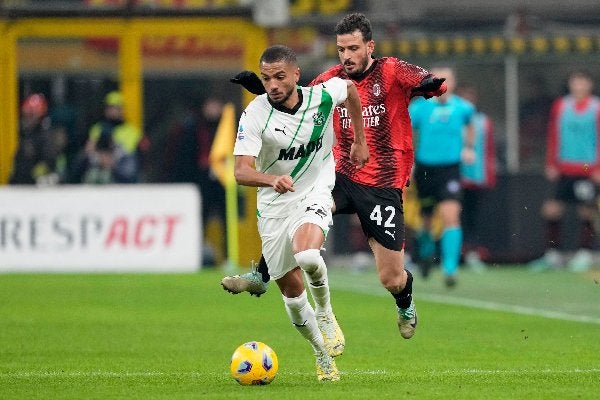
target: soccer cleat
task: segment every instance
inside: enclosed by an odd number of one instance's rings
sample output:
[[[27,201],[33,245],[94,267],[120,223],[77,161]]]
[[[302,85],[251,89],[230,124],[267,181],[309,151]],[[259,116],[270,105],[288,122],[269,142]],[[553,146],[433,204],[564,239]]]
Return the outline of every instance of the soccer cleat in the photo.
[[[334,359],[330,355],[325,352],[316,352],[316,361],[317,377],[319,381],[338,381],[340,378],[338,370]]]
[[[398,313],[398,326],[401,336],[405,339],[410,339],[414,335],[417,324],[417,315],[416,308],[414,303],[411,299],[411,303],[408,308],[404,309],[397,307]]]
[[[317,315],[316,318],[318,327],[322,334],[328,354],[332,357],[335,357],[341,355],[345,347],[345,338],[333,312],[323,315]]]
[[[541,258],[531,261],[528,265],[530,271],[535,272],[540,272],[559,269],[563,266],[563,260],[562,256],[558,250],[554,249],[548,249]]]
[[[593,263],[593,255],[591,251],[586,249],[579,249],[568,263],[568,267],[570,271],[577,272],[583,272],[588,271],[592,267]]]
[[[487,269],[487,265],[482,261],[477,251],[469,251],[465,257],[465,263],[468,268],[473,271],[479,273],[483,272]]]
[[[455,287],[457,283],[455,276],[451,275],[450,276],[446,276],[444,279],[445,286],[450,289],[451,288]]]
[[[267,291],[268,283],[263,282],[261,274],[258,272],[257,267],[253,265],[250,272],[242,274],[224,277],[221,282],[221,284],[225,290],[233,294],[238,294],[243,292],[247,292],[258,297]]]

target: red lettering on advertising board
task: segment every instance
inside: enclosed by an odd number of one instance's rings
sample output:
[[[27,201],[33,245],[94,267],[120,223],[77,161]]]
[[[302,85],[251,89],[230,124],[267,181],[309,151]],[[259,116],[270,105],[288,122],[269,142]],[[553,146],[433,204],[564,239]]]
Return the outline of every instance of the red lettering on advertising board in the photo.
[[[119,216],[115,218],[109,226],[104,246],[107,248],[118,246],[124,248],[132,247],[138,249],[147,249],[160,243],[165,247],[169,247],[172,245],[177,224],[181,221],[181,216],[177,215],[167,215],[161,216],[145,215],[137,218],[131,218],[124,216]]]
[[[166,215],[165,218],[166,228],[164,240],[164,244],[167,248],[171,245],[174,233],[175,227],[175,225],[181,221],[181,217],[176,215]]]
[[[111,223],[105,243],[105,247],[109,247],[116,243],[124,247],[127,245],[127,239],[128,221],[126,217],[122,216],[118,217]]]
[[[141,249],[150,247],[154,242],[154,229],[157,223],[157,219],[152,216],[144,216],[139,219],[136,224],[134,238],[134,245]],[[145,226],[147,226],[146,233],[145,238],[141,237]],[[151,230],[151,232],[147,231]]]

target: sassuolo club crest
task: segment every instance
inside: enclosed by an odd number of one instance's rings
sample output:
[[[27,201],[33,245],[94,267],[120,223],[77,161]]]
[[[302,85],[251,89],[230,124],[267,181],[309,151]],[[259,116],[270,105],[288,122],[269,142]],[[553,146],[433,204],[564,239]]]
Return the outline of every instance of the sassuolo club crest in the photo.
[[[325,121],[325,118],[322,112],[318,112],[314,114],[313,113],[312,119],[313,117],[314,124],[317,126],[323,125]]]

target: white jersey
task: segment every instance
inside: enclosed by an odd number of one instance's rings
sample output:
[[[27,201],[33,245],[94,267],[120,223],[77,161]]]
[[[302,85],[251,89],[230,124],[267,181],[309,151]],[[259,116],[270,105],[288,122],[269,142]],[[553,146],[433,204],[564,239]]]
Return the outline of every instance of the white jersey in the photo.
[[[256,157],[256,167],[257,171],[273,175],[288,175],[292,177],[295,191],[283,194],[277,193],[272,187],[259,187],[257,198],[258,216],[276,218],[288,216],[307,195],[330,195],[335,181],[335,166],[332,150],[334,139],[332,120],[335,106],[345,101],[347,97],[347,85],[344,80],[335,77],[323,83],[310,87],[299,87],[300,100],[299,105],[292,110],[274,106],[269,102],[266,94],[256,97],[247,107],[240,118],[234,150],[234,155],[247,155]]]

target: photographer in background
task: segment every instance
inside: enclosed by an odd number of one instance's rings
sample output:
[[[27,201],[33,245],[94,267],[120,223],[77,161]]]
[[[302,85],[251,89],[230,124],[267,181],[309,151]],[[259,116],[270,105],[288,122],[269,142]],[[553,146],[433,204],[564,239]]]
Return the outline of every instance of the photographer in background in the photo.
[[[54,126],[48,115],[48,106],[45,96],[38,92],[25,98],[21,106],[21,110],[19,130],[19,144],[13,162],[13,169],[9,184],[20,184],[29,185],[33,184],[44,185],[50,185],[60,183],[62,179],[64,163],[63,154],[66,144],[66,136],[64,130]]]

